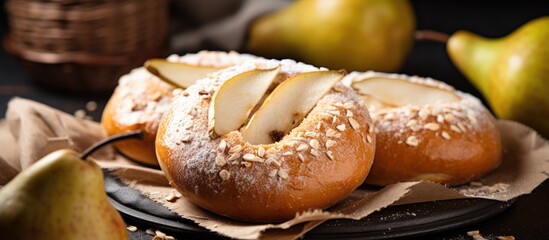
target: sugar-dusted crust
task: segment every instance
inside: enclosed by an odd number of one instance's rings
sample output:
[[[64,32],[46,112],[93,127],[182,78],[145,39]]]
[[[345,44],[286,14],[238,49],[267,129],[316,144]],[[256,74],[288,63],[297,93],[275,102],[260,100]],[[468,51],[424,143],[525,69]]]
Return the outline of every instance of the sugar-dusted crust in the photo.
[[[150,165],[158,165],[154,147],[154,142],[160,120],[172,100],[174,87],[164,82],[149,72],[145,68],[140,67],[121,77],[118,85],[106,106],[102,115],[101,123],[108,135],[113,135],[133,130],[140,129],[144,131],[144,140],[133,140],[121,141],[114,144],[118,150],[127,156],[137,161]],[[169,61],[176,62],[183,62],[193,65],[219,67],[227,67],[258,58],[252,55],[233,52],[224,52],[202,51],[195,54],[187,54],[183,56],[172,55],[166,59]]]
[[[412,77],[403,75],[366,72],[366,73],[350,73],[344,81],[349,84],[353,81],[374,77],[397,78],[442,89],[453,91],[460,97],[461,101],[419,106],[410,105],[394,108],[370,109],[371,116],[375,124],[377,141],[375,161],[366,183],[381,186],[404,181],[426,180],[451,185],[463,184],[478,178],[490,172],[500,164],[502,151],[500,135],[493,116],[481,103],[478,99],[468,94],[457,91],[447,84],[428,78]]]
[[[277,61],[264,62],[260,60],[228,68],[198,82],[177,96],[160,124],[156,145],[158,159],[171,184],[189,200],[197,205],[227,217],[247,221],[278,221],[290,219],[297,213],[311,209],[324,209],[338,202],[363,183],[370,169],[374,155],[375,141],[371,119],[366,108],[361,105],[361,101],[351,89],[340,84],[335,87],[321,99],[300,125],[294,129],[279,142],[263,145],[255,145],[245,142],[240,131],[235,131],[215,139],[210,138],[208,132],[208,109],[213,95],[222,82],[244,71],[264,67]],[[313,67],[284,59],[281,63],[281,76],[289,76],[301,72],[320,70]]]

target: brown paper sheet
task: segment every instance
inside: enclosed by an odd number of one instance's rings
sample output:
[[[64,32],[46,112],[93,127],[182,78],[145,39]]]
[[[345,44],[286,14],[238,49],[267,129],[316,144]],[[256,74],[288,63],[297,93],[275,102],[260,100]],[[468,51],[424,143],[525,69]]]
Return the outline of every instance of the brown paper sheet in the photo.
[[[110,169],[124,182],[185,218],[189,219],[210,230],[229,237],[243,239],[296,239],[326,220],[338,218],[359,219],[388,206],[438,200],[474,197],[505,201],[530,192],[549,177],[549,143],[528,127],[515,122],[502,120],[497,122],[502,134],[502,139],[505,151],[502,165],[495,171],[484,178],[467,185],[452,189],[437,184],[426,182],[407,182],[390,185],[378,191],[365,187],[358,189],[340,203],[328,210],[315,210],[299,214],[293,219],[282,223],[262,224],[247,223],[230,220],[201,209],[182,198],[172,202],[167,201],[166,197],[178,194],[168,183],[161,171],[144,167],[113,153],[111,148],[93,156],[102,167]],[[80,151],[105,136],[97,123],[73,118],[72,116],[38,103],[22,99],[14,99],[9,104],[6,121],[0,122],[0,141],[6,151],[0,151],[0,185],[5,184],[18,173],[47,153],[60,148],[71,148]]]

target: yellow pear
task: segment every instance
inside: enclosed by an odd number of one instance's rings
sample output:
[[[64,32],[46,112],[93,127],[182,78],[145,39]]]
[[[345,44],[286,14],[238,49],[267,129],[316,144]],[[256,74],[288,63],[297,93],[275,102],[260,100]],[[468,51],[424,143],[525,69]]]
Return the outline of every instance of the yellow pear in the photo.
[[[142,136],[140,132],[130,132],[125,134],[115,135],[91,147],[81,155],[72,150],[66,149],[58,150],[47,155],[20,173],[6,185],[0,189],[0,230],[3,239],[36,240],[58,240],[62,239],[97,240],[107,239],[111,240],[128,239],[128,236],[124,221],[119,213],[110,203],[105,192],[102,170],[96,163],[90,160],[83,160],[93,151],[109,142],[126,138]]]
[[[406,0],[298,0],[280,11],[260,18],[251,25],[250,33],[247,47],[252,53],[263,56],[277,58],[287,57],[296,59],[319,66],[327,67],[331,69],[342,69],[362,71],[373,70],[388,72],[396,71],[400,68],[408,54],[414,41],[415,19],[411,4]]]
[[[549,136],[549,29],[549,17],[542,17],[529,22],[507,36],[496,39],[488,39],[466,31],[460,31],[453,34],[447,44],[447,49],[451,59],[454,63],[463,73],[482,93],[488,101],[490,106],[499,118],[515,120],[530,126],[545,136]]]

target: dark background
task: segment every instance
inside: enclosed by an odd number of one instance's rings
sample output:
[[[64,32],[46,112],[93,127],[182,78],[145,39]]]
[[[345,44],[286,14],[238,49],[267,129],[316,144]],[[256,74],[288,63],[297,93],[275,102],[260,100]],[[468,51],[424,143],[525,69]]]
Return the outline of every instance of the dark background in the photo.
[[[487,37],[503,37],[527,22],[541,16],[549,15],[549,3],[541,1],[462,1],[458,0],[436,1],[424,1],[417,0],[412,1],[416,16],[418,29],[428,29],[440,31],[450,34],[458,30],[468,30]],[[549,226],[549,187],[546,182],[532,194],[522,197],[508,210],[502,214],[478,224],[434,236],[431,238],[444,239],[468,239],[464,233],[471,230],[479,230],[493,239],[497,236],[506,235],[513,235],[519,239],[547,239],[545,232]],[[98,110],[89,113],[95,120],[99,120],[100,114],[109,94],[88,96],[84,95],[77,96],[52,92],[35,86],[32,81],[19,66],[17,60],[7,54],[4,49],[0,47],[0,118],[4,117],[8,101],[15,96],[33,99],[70,113],[74,113],[77,109],[84,109],[85,103],[89,101],[95,101],[99,103]],[[400,73],[430,77],[444,81],[465,92],[469,92],[482,99],[482,97],[464,77],[452,64],[447,55],[443,44],[431,42],[417,42]],[[0,34],[2,38],[9,31],[4,8],[0,14]]]

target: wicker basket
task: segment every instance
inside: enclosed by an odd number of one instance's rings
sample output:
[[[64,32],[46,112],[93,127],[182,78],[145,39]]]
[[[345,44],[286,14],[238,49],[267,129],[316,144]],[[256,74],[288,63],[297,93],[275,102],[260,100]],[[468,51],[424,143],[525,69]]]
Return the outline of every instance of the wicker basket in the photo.
[[[146,59],[163,55],[167,45],[167,29],[168,25],[167,0],[7,0],[6,7],[9,17],[11,32],[4,42],[6,50],[22,59],[24,69],[39,83],[50,88],[77,93],[107,93],[113,90],[120,76],[141,65]]]

